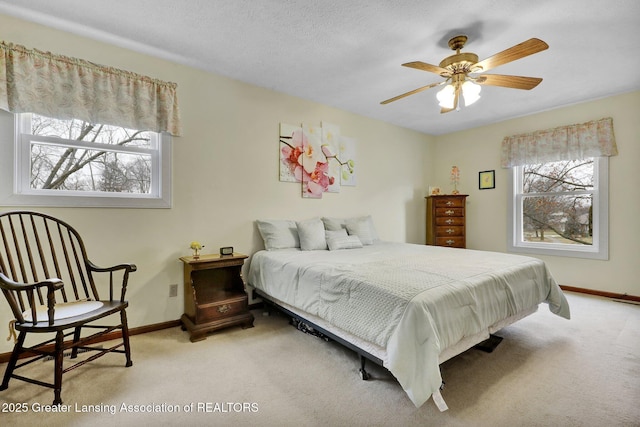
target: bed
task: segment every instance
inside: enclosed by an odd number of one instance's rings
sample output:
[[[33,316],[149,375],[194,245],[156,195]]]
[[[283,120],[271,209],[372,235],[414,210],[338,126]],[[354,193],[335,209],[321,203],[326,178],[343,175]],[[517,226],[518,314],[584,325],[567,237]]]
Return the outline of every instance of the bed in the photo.
[[[258,227],[265,243],[265,249],[252,254],[246,281],[264,299],[298,318],[317,326],[372,360],[380,363],[393,374],[416,407],[421,407],[431,396],[440,410],[448,409],[440,393],[442,379],[438,364],[489,338],[492,333],[536,311],[539,303],[547,303],[551,312],[568,319],[571,314],[566,299],[544,263],[538,259],[518,255],[463,249],[379,241],[370,217],[357,217],[351,221],[324,218],[304,221],[258,221]]]

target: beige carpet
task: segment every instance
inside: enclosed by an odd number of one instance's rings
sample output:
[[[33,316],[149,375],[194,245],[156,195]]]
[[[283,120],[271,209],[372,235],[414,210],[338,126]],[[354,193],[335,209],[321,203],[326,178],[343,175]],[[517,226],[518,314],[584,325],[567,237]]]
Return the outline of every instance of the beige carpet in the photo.
[[[297,331],[281,316],[263,316],[260,310],[255,311],[255,328],[249,329],[232,328],[210,335],[206,341],[191,344],[186,333],[177,328],[132,337],[134,367],[124,368],[124,355],[110,355],[67,374],[64,379],[62,398],[70,413],[35,412],[42,405],[49,405],[54,397],[51,390],[13,380],[7,390],[0,393],[0,424],[8,426],[114,426],[392,426],[640,426],[640,306],[567,292],[572,311],[572,320],[568,321],[550,314],[545,304],[537,313],[501,331],[504,340],[492,354],[470,350],[440,366],[447,386],[442,394],[450,409],[440,413],[431,400],[416,409],[392,376],[384,369],[368,364],[372,380],[362,381],[357,373],[359,365],[356,354],[337,345]],[[53,362],[37,362],[31,369],[41,372],[48,381]],[[104,411],[100,413],[83,412],[91,409]],[[150,409],[155,412],[129,412]]]

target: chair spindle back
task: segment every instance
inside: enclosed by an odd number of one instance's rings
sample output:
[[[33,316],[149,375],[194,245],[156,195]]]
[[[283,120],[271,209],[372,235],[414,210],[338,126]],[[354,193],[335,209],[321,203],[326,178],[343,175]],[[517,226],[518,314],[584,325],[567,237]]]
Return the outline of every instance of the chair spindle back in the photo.
[[[70,302],[85,299],[99,300],[97,289],[90,271],[86,267],[87,256],[84,245],[80,236],[76,230],[65,222],[42,213],[22,211],[15,211],[0,214],[0,273],[16,283],[37,283],[45,279],[56,278],[63,280],[64,286],[56,297],[56,302]],[[10,293],[7,297],[16,301],[22,311],[33,308],[34,304],[47,305],[46,295],[39,288],[35,291],[23,292],[4,290],[5,294]]]

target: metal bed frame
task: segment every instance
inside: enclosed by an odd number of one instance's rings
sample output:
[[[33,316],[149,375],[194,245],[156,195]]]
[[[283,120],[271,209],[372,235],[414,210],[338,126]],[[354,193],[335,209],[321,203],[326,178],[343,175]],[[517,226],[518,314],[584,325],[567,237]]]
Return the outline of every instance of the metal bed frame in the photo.
[[[381,359],[362,349],[354,344],[299,315],[273,301],[268,295],[257,289],[252,289],[252,295],[253,299],[260,298],[266,306],[273,308],[291,318],[297,323],[301,323],[308,325],[320,334],[321,338],[326,338],[332,340],[353,351],[359,356],[360,364],[359,373],[362,380],[367,380],[371,378],[370,374],[366,370],[366,361],[368,360],[386,369]],[[503,338],[491,333],[488,339],[475,345],[473,348],[490,354],[499,345]],[[440,391],[444,389],[445,382],[443,381],[440,387]],[[303,329],[298,327],[299,331]]]
[[[350,342],[321,327],[296,313],[293,312],[271,300],[269,296],[257,289],[253,289],[253,298],[260,297],[266,305],[273,308],[298,322],[308,325],[325,337],[336,342],[358,354],[360,362],[359,374],[360,374],[362,380],[367,380],[371,378],[365,367],[367,359],[368,360],[382,367],[384,367],[381,359],[362,349]]]

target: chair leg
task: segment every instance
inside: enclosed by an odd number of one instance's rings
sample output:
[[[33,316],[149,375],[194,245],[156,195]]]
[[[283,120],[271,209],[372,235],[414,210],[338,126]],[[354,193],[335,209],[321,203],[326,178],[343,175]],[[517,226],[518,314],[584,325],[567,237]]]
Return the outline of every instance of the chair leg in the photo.
[[[79,341],[81,334],[81,327],[76,327],[74,331],[73,343],[75,344]],[[77,358],[78,351],[78,347],[73,345],[70,358],[73,359]]]
[[[6,369],[2,384],[0,386],[0,390],[5,390],[8,388],[8,384],[16,365],[24,343],[26,335],[26,332],[20,331],[18,339],[15,345],[11,356]]]
[[[63,345],[64,341],[64,335],[63,331],[59,331],[56,333],[55,350],[55,359],[54,388],[54,398],[53,405],[58,405],[62,404],[61,395],[62,380],[63,362],[63,353],[64,349]]]
[[[125,310],[121,310],[121,315],[122,333],[123,343],[125,348],[126,362],[126,367],[132,366],[131,352],[130,347],[129,336],[129,332],[127,318]]]

